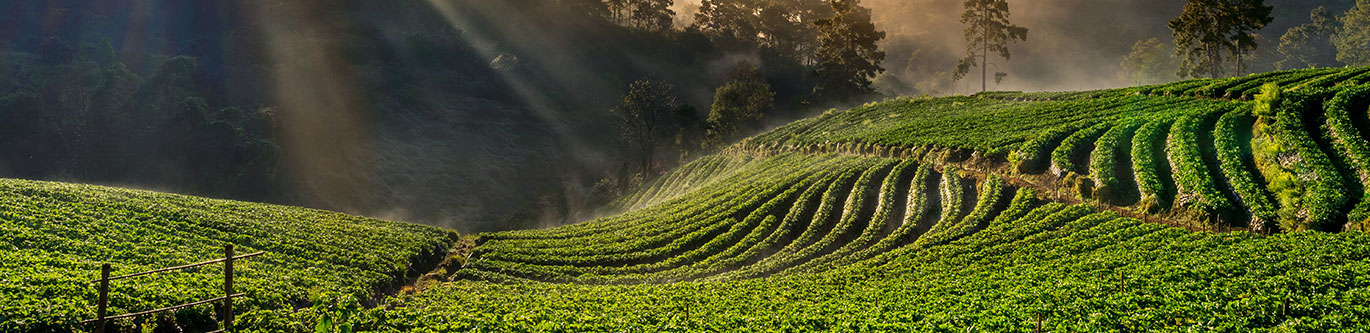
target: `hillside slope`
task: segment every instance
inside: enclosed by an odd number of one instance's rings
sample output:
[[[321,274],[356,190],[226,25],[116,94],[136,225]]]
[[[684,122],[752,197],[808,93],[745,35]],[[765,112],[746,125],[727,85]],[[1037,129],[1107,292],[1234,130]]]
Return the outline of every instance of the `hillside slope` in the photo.
[[[0,210],[0,274],[0,331],[47,331],[89,317],[93,290],[86,284],[102,260],[121,262],[120,273],[207,259],[225,242],[270,253],[241,273],[252,299],[242,328],[267,332],[304,332],[316,327],[312,320],[329,317],[358,331],[1035,331],[1248,330],[1353,331],[1370,329],[1370,237],[1363,233],[1370,200],[1364,199],[1369,169],[1370,68],[1303,70],[1103,91],[1051,93],[988,93],[965,97],[894,100],[820,115],[781,127],[679,168],[614,203],[623,213],[563,227],[481,234],[469,260],[444,281],[345,317],[356,302],[323,300],[321,310],[292,311],[319,290],[336,290],[365,298],[454,242],[450,233],[430,228],[302,209],[58,183],[0,181],[6,209]],[[217,276],[209,269],[116,289],[118,311],[177,303],[213,293]],[[211,319],[208,309],[183,314],[192,322]]]
[[[309,302],[324,292],[370,299],[412,274],[419,264],[441,257],[455,240],[455,234],[431,227],[357,217],[326,211],[85,185],[0,179],[0,276],[0,332],[92,331],[94,326],[74,324],[95,317],[96,286],[88,281],[100,278],[100,264],[112,263],[114,276],[220,258],[223,244],[234,244],[239,255],[263,250],[267,254],[235,263],[235,289],[249,296],[234,302],[238,313],[262,309],[290,309]],[[110,314],[122,314],[187,303],[220,296],[223,290],[222,264],[111,282]],[[191,331],[213,330],[214,306],[198,306],[175,312],[175,320]],[[114,327],[133,328],[134,321],[117,321]]]
[[[720,154],[689,164],[621,202],[631,210],[620,215],[557,228],[484,234],[468,266],[452,275],[453,282],[399,300],[372,313],[376,327],[435,331],[489,328],[520,330],[616,330],[633,327],[679,330],[1033,330],[1040,315],[1048,330],[1246,329],[1281,328],[1313,330],[1354,327],[1370,320],[1361,304],[1367,297],[1370,239],[1362,234],[1370,201],[1363,199],[1370,154],[1365,134],[1370,101],[1370,68],[1300,70],[1114,90],[1054,93],[988,93],[965,97],[894,100],[807,118],[746,140]]]

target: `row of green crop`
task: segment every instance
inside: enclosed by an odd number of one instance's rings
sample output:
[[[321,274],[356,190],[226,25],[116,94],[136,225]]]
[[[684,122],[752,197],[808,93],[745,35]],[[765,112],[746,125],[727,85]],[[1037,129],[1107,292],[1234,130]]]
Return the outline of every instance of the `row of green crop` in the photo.
[[[797,266],[796,269],[802,271],[822,271],[831,268],[830,263],[847,257],[856,252],[866,249],[875,242],[883,239],[883,233],[891,223],[901,223],[903,216],[895,217],[895,212],[900,209],[896,208],[898,195],[907,195],[908,187],[908,182],[917,170],[910,170],[918,165],[915,160],[908,159],[897,164],[881,182],[878,202],[874,203],[876,208],[873,215],[858,215],[854,221],[866,220],[866,226],[855,239],[848,241],[835,250]]]
[[[718,209],[718,205],[729,199],[743,189],[734,188],[733,183],[755,181],[766,178],[767,174],[754,170],[779,170],[787,160],[782,158],[757,161],[741,166],[719,181],[712,182],[694,191],[701,193],[721,193],[726,195],[710,197],[711,202],[701,205],[697,197],[686,196],[673,198],[660,205],[629,211],[619,215],[596,220],[548,229],[536,229],[507,231],[483,234],[481,238],[485,243],[482,247],[491,249],[503,247],[509,249],[565,246],[565,244],[584,244],[576,238],[591,237],[602,238],[605,233],[623,233],[628,229],[649,227],[679,222],[674,220],[661,220],[660,216],[686,216],[702,214],[701,210]],[[696,203],[690,206],[679,203],[689,202]],[[739,172],[744,170],[751,170],[754,172]],[[786,158],[797,158],[795,155]]]
[[[1081,174],[1085,173],[1084,165],[1079,165],[1074,161],[1076,157],[1081,155],[1081,153],[1090,151],[1095,142],[1108,130],[1114,126],[1110,123],[1101,123],[1090,127],[1082,129],[1074,133],[1062,140],[1060,144],[1052,151],[1051,156],[1052,165],[1056,170],[1056,174],[1063,176],[1069,173]]]
[[[1356,86],[1338,92],[1327,104],[1325,108],[1325,115],[1327,119],[1327,130],[1331,142],[1345,156],[1351,167],[1355,169],[1355,177],[1361,184],[1361,188],[1370,188],[1370,143],[1361,133],[1354,122],[1352,112],[1359,113],[1362,118],[1370,111],[1370,86]],[[1367,221],[1370,221],[1370,191],[1363,191],[1362,197],[1348,216],[1348,222],[1362,225],[1358,227],[1365,231]]]
[[[475,249],[476,253],[501,253],[530,255],[598,246],[603,249],[651,247],[676,239],[692,230],[679,228],[683,224],[691,221],[700,222],[703,217],[739,215],[744,210],[743,203],[752,202],[763,188],[753,187],[739,187],[734,185],[770,182],[779,175],[787,175],[813,168],[813,166],[797,168],[793,166],[823,161],[794,154],[790,154],[759,163],[729,178],[658,206],[626,213],[621,216],[593,222],[595,226],[572,225],[526,233],[517,238],[492,237]]]
[[[1251,126],[1254,120],[1248,115],[1250,106],[1248,105],[1220,116],[1213,132],[1215,156],[1224,175],[1227,179],[1241,204],[1250,212],[1251,220],[1247,225],[1257,231],[1269,230],[1273,226],[1268,224],[1278,221],[1275,203],[1271,200],[1269,191],[1255,172],[1254,162],[1250,162],[1250,154]]]
[[[1288,93],[1280,94],[1278,86],[1272,84],[1265,87],[1261,97],[1257,98],[1256,113],[1259,117],[1258,130],[1262,137],[1253,142],[1253,154],[1257,159],[1258,168],[1268,177],[1268,185],[1279,201],[1280,226],[1285,230],[1330,229],[1341,229],[1331,224],[1337,220],[1341,210],[1348,202],[1345,183],[1331,158],[1320,147],[1315,137],[1319,133],[1310,133],[1303,118],[1305,114],[1319,114],[1321,110],[1317,110],[1322,93]]]
[[[413,261],[445,252],[455,239],[453,234],[433,228],[301,208],[219,200],[96,186],[0,179],[0,332],[88,331],[94,327],[74,324],[95,317],[96,288],[88,281],[100,278],[100,263],[111,263],[113,276],[221,258],[224,244],[234,244],[239,254],[262,251],[267,254],[235,263],[235,288],[249,296],[234,302],[238,312],[290,307],[312,299],[311,290],[328,290],[365,299],[411,272]],[[109,314],[121,314],[153,309],[211,298],[222,293],[222,267],[208,266],[200,269],[170,272],[150,277],[116,281],[111,284]],[[206,306],[177,312],[182,323],[213,323],[213,310]],[[118,329],[133,329],[134,321],[121,321],[115,324]]]
[[[910,243],[921,237],[920,231],[925,232],[931,225],[935,226],[939,210],[938,203],[931,201],[938,199],[930,196],[932,190],[944,182],[939,182],[940,174],[929,164],[923,164],[918,169],[911,182],[907,196],[905,215],[900,225],[878,242],[858,252],[840,259],[829,265],[829,269],[845,267],[855,263],[863,261]]]
[[[869,169],[858,178],[841,211],[841,216],[837,223],[818,240],[807,247],[795,253],[796,261],[791,261],[793,265],[780,272],[784,274],[802,271],[811,262],[837,250],[847,244],[840,241],[848,235],[859,231],[854,228],[862,219],[870,218],[866,210],[867,206],[876,204],[867,202],[867,193],[879,193],[879,183],[876,179],[884,179],[892,165],[883,166]]]
[[[799,223],[808,223],[806,228],[794,239],[772,254],[744,267],[717,275],[718,279],[750,278],[767,275],[791,265],[799,259],[799,252],[809,247],[827,234],[842,216],[844,201],[854,189],[857,176],[850,174],[837,174],[834,181],[824,191],[819,203],[814,210],[809,221],[799,221]]]
[[[687,236],[672,239],[664,246],[643,248],[630,251],[619,249],[601,252],[603,247],[587,244],[583,251],[573,248],[551,253],[524,255],[496,252],[484,253],[469,264],[472,268],[497,271],[513,272],[513,275],[541,280],[566,280],[582,274],[604,275],[649,273],[678,267],[715,254],[711,250],[734,245],[741,239],[751,239],[757,226],[774,226],[778,221],[766,217],[789,208],[780,206],[821,176],[821,171],[828,169],[845,169],[841,162],[861,163],[849,158],[833,158],[824,163],[808,163],[803,160],[794,160],[789,164],[794,171],[789,175],[771,173],[772,178],[738,187],[766,189],[743,197],[751,203],[731,205],[737,211],[700,219],[696,222],[676,226],[672,228],[692,230]],[[646,230],[643,237],[659,231]],[[802,181],[796,177],[809,178]]]
[[[1294,86],[1287,90],[1296,91],[1328,88],[1344,84],[1355,84],[1353,78],[1370,73],[1370,68],[1361,68],[1357,69],[1347,70],[1321,77],[1317,79],[1309,80],[1305,81]]]
[[[1131,144],[1133,136],[1141,125],[1140,120],[1133,119],[1124,121],[1105,132],[1096,143],[1090,158],[1090,176],[1097,182],[1093,197],[1103,200],[1113,200],[1126,191],[1125,187],[1133,184],[1129,174],[1126,180],[1119,178],[1118,167],[1123,164],[1131,165],[1126,160],[1131,151]]]
[[[1138,92],[1143,95],[1183,96],[1209,98],[1252,99],[1263,84],[1272,83],[1295,90],[1331,87],[1345,82],[1355,83],[1357,77],[1364,76],[1368,68],[1315,68],[1259,73],[1237,77],[1217,79],[1198,79],[1137,88]]]
[[[1220,188],[1217,177],[1222,175],[1212,173],[1206,160],[1201,136],[1207,136],[1204,126],[1209,120],[1229,110],[1225,108],[1216,108],[1197,112],[1181,118],[1173,125],[1168,135],[1166,150],[1176,188],[1175,204],[1191,213],[1196,220],[1217,226],[1221,219],[1232,215],[1237,208],[1230,202]]]
[[[1140,204],[1145,210],[1156,211],[1170,206],[1169,185],[1171,183],[1168,163],[1163,160],[1164,140],[1171,125],[1171,121],[1166,119],[1157,119],[1142,125],[1137,131],[1132,141],[1132,161],[1135,180],[1142,198]]]
[[[726,171],[734,170],[737,165],[745,162],[739,157],[727,155],[709,155],[671,171],[669,174],[654,181],[652,185],[622,199],[615,205],[624,208],[639,208],[671,198],[694,189],[720,176],[725,175]]]

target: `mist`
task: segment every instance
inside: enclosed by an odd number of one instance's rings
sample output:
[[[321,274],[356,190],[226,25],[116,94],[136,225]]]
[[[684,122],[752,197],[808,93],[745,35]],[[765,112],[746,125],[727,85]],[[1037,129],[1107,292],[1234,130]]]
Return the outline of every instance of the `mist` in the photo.
[[[1136,42],[1154,37],[1167,42],[1174,40],[1166,23],[1180,14],[1187,0],[1009,0],[1010,22],[1029,29],[1028,40],[1010,45],[1011,59],[991,58],[989,90],[1006,91],[1048,91],[1089,90],[1123,87],[1131,84],[1119,80],[1120,63]],[[933,95],[970,94],[980,90],[980,68],[974,68],[963,80],[953,81],[950,74],[958,59],[965,56],[964,25],[959,22],[963,0],[862,0],[861,5],[872,8],[874,24],[888,34],[880,45],[887,55],[884,64],[888,75],[898,78],[898,83],[877,84],[886,95],[921,94]],[[1264,68],[1251,68],[1253,72],[1271,70],[1279,37],[1290,27],[1307,22],[1309,11],[1318,6],[1326,6],[1335,14],[1354,6],[1353,0],[1306,1],[1288,0],[1268,0],[1266,4],[1274,6],[1274,21],[1259,33],[1264,37],[1257,54],[1272,59],[1257,59],[1257,66],[1264,60]],[[680,0],[675,7],[677,13],[691,13],[699,6],[700,0]],[[998,86],[991,80],[995,71],[1008,72],[1009,76]],[[691,18],[677,18],[679,24],[691,23]]]
[[[699,120],[705,118],[724,71],[741,61],[755,65],[775,92],[776,109],[759,131],[839,105],[813,102],[810,69],[784,56],[739,41],[717,40],[690,28],[699,0],[676,1],[673,31],[645,31],[565,10],[557,0],[434,0],[399,2],[297,0],[161,2],[110,0],[70,3],[33,0],[10,2],[0,34],[0,101],[33,104],[29,124],[6,124],[8,133],[33,133],[10,139],[0,159],[0,177],[58,180],[147,188],[198,195],[305,206],[476,232],[559,225],[607,214],[600,206],[633,184],[602,193],[601,184],[631,175],[609,110],[620,101],[629,83],[649,76],[668,83]],[[1181,12],[1184,0],[1010,0],[1011,22],[1029,29],[1028,40],[1011,45],[1012,59],[992,58],[990,70],[1010,73],[1001,86],[990,83],[990,90],[1045,91],[1104,89],[1128,85],[1118,79],[1119,64],[1135,42],[1150,38],[1171,41],[1166,22]],[[888,33],[879,46],[887,55],[874,85],[884,96],[970,94],[980,89],[978,67],[963,80],[952,81],[950,72],[965,52],[960,0],[864,0],[878,29]],[[1283,31],[1307,20],[1308,10],[1323,4],[1336,14],[1352,6],[1352,0],[1315,1],[1273,0],[1275,21],[1263,31],[1262,51],[1268,59]],[[57,71],[81,84],[33,78]],[[689,158],[683,151],[664,158],[663,168]],[[1275,59],[1253,61],[1258,67]]]

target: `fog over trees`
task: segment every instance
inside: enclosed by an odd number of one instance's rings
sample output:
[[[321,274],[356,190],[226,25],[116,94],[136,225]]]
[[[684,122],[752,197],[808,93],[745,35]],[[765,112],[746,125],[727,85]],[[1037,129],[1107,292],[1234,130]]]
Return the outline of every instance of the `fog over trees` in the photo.
[[[321,208],[451,227],[467,232],[555,225],[598,215],[605,201],[686,160],[774,126],[826,110],[893,96],[968,94],[982,89],[1028,91],[1094,89],[1177,80],[1181,61],[1169,22],[1183,16],[1188,0],[1092,0],[433,0],[405,2],[295,0],[243,2],[226,0],[147,2],[128,0],[66,1],[20,0],[0,6],[0,177],[89,182]],[[1223,69],[1187,73],[1228,75],[1309,66],[1366,65],[1370,2],[1265,0],[1271,20],[1243,20],[1225,35]],[[639,105],[624,102],[652,102],[649,113],[664,118],[649,140],[625,140],[622,117]],[[995,71],[996,85],[958,77],[974,66]],[[967,5],[984,2],[989,10],[962,21]],[[966,34],[990,21],[990,35]]]

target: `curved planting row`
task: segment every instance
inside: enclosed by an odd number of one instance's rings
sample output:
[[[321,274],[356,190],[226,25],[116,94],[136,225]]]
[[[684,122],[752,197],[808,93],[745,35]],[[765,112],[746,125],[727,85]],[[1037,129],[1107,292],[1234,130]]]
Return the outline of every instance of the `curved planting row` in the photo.
[[[838,175],[836,180],[827,187],[809,221],[799,221],[808,225],[798,236],[770,255],[759,259],[739,269],[720,274],[717,278],[748,278],[768,275],[787,267],[799,260],[799,252],[809,247],[828,234],[841,218],[842,212],[839,208],[844,206],[842,199],[848,197],[854,187],[857,178],[853,175]]]
[[[1358,127],[1356,121],[1364,122],[1367,112],[1370,112],[1370,86],[1356,86],[1337,93],[1325,106],[1325,115],[1327,119],[1327,130],[1331,141],[1343,154],[1352,168],[1356,170],[1354,177],[1361,183],[1362,189],[1370,188],[1370,141],[1366,140],[1363,123]],[[1364,195],[1348,215],[1348,227],[1366,230],[1366,225],[1370,220],[1370,191],[1362,191]],[[1352,116],[1353,112],[1360,116]]]
[[[624,247],[628,244],[658,244],[675,239],[689,231],[681,226],[702,222],[701,217],[732,216],[740,218],[746,211],[743,203],[754,202],[768,188],[759,186],[739,187],[732,184],[761,184],[772,183],[781,176],[803,172],[816,166],[795,167],[807,164],[820,164],[816,160],[797,155],[789,155],[766,161],[742,174],[678,199],[672,200],[669,204],[631,212],[615,217],[593,222],[549,229],[527,231],[514,238],[507,237],[502,233],[494,234],[476,250],[477,254],[506,252],[511,253],[535,254],[565,248],[578,248],[587,246],[586,241],[593,240],[596,245],[613,248]],[[827,160],[827,162],[842,162],[839,160]]]
[[[794,270],[808,271],[825,270],[827,263],[845,257],[854,252],[860,251],[886,236],[887,232],[892,230],[891,225],[897,225],[903,223],[903,216],[894,217],[896,211],[902,212],[905,208],[896,206],[902,205],[904,200],[896,198],[901,195],[906,195],[909,188],[908,182],[915,172],[909,169],[915,166],[914,160],[905,160],[893,168],[881,184],[878,200],[873,216],[858,213],[852,221],[859,223],[862,219],[866,219],[866,226],[854,240],[840,239],[836,242],[840,247],[821,256],[792,268]]]
[[[1115,203],[1123,203],[1133,190],[1129,188],[1135,189],[1130,160],[1132,138],[1143,123],[1139,120],[1131,119],[1111,128],[1101,136],[1090,156],[1090,176],[1095,181],[1096,185],[1093,195],[1098,200]]]
[[[1075,133],[1093,125],[1088,123],[1073,123],[1057,127],[1047,131],[1023,144],[1020,148],[1009,155],[1009,160],[1015,164],[1018,172],[1027,173],[1040,173],[1046,168],[1048,158],[1061,142]]]
[[[658,179],[655,186],[649,190],[640,192],[619,203],[619,207],[631,209],[643,207],[669,199],[688,192],[699,187],[739,169],[738,165],[746,162],[746,160],[732,155],[709,155],[687,164],[663,177]]]
[[[1228,180],[1240,203],[1248,212],[1250,219],[1248,226],[1258,231],[1270,230],[1277,219],[1276,213],[1277,207],[1270,197],[1269,191],[1265,186],[1264,178],[1256,172],[1255,164],[1251,157],[1251,144],[1253,119],[1248,115],[1249,106],[1225,114],[1220,117],[1213,132],[1215,155],[1223,174]]]
[[[1133,138],[1131,153],[1135,178],[1141,198],[1140,204],[1144,210],[1151,212],[1159,211],[1170,205],[1170,193],[1171,175],[1169,165],[1165,162],[1164,153],[1165,139],[1171,125],[1171,120],[1160,119],[1149,122],[1140,127]]]
[[[1315,229],[1325,230],[1340,229],[1336,222],[1343,217],[1341,211],[1347,203],[1346,184],[1334,163],[1315,140],[1316,132],[1310,132],[1307,123],[1303,120],[1304,115],[1318,115],[1316,95],[1299,93],[1281,94],[1274,84],[1266,86],[1257,101],[1257,113],[1260,123],[1260,136],[1253,140],[1253,155],[1258,167],[1268,178],[1269,188],[1279,201],[1279,223],[1282,229],[1289,231]]]
[[[788,161],[790,173],[769,173],[772,178],[738,187],[754,189],[753,193],[740,196],[737,203],[722,205],[730,208],[722,213],[709,216],[682,217],[682,220],[693,222],[637,231],[639,237],[648,238],[669,230],[684,230],[689,232],[682,236],[664,238],[664,242],[647,241],[606,249],[603,244],[596,244],[593,238],[584,240],[583,247],[558,248],[543,253],[531,254],[501,251],[480,251],[478,257],[470,263],[471,268],[513,272],[518,276],[547,280],[563,279],[568,274],[594,273],[599,274],[644,272],[660,270],[685,261],[684,257],[705,255],[698,248],[705,246],[720,246],[728,240],[741,238],[750,228],[765,221],[765,214],[774,211],[807,183],[813,182],[821,171],[831,169],[845,169],[844,165],[864,163],[850,158],[831,158],[819,163],[802,159],[781,159]],[[476,249],[482,250],[484,244]]]
[[[734,267],[751,259],[742,254],[762,252],[751,249],[753,245],[764,243],[780,230],[786,213],[801,203],[800,192],[805,192],[833,173],[849,172],[854,167],[876,166],[867,169],[866,175],[887,172],[892,163],[847,157],[828,159],[824,164],[800,159],[784,163],[798,171],[787,177],[806,177],[796,183],[782,180],[788,176],[768,172],[774,179],[735,188],[770,188],[765,191],[744,196],[763,204],[723,205],[738,208],[736,212],[706,217],[685,218],[699,221],[672,227],[687,230],[688,234],[667,239],[664,245],[646,242],[629,251],[622,246],[616,248],[594,243],[594,238],[586,239],[581,248],[571,247],[552,252],[529,255],[506,252],[483,252],[469,264],[468,268],[498,272],[524,278],[546,281],[613,283],[659,282],[694,278],[720,272],[716,267]],[[641,238],[652,238],[653,234],[666,234],[665,230],[642,230]]]
[[[1080,174],[1086,174],[1086,164],[1077,162],[1082,162],[1087,159],[1087,154],[1091,151],[1094,144],[1106,131],[1114,126],[1110,123],[1100,123],[1076,132],[1065,138],[1057,148],[1051,152],[1052,172],[1064,178],[1069,173]]]
[[[1311,90],[1316,89],[1333,87],[1347,83],[1354,83],[1355,78],[1362,75],[1370,74],[1370,68],[1362,68],[1358,69],[1348,70],[1343,71],[1316,79],[1305,81],[1288,90],[1294,91]]]
[[[798,261],[794,267],[787,268],[785,272],[801,270],[803,266],[836,250],[846,244],[845,240],[855,237],[856,227],[863,219],[867,219],[874,210],[874,204],[871,199],[878,199],[879,189],[879,184],[875,179],[883,179],[888,172],[887,165],[876,168],[872,168],[863,173],[856,183],[855,188],[848,197],[845,204],[839,221],[824,237],[797,253]]]

